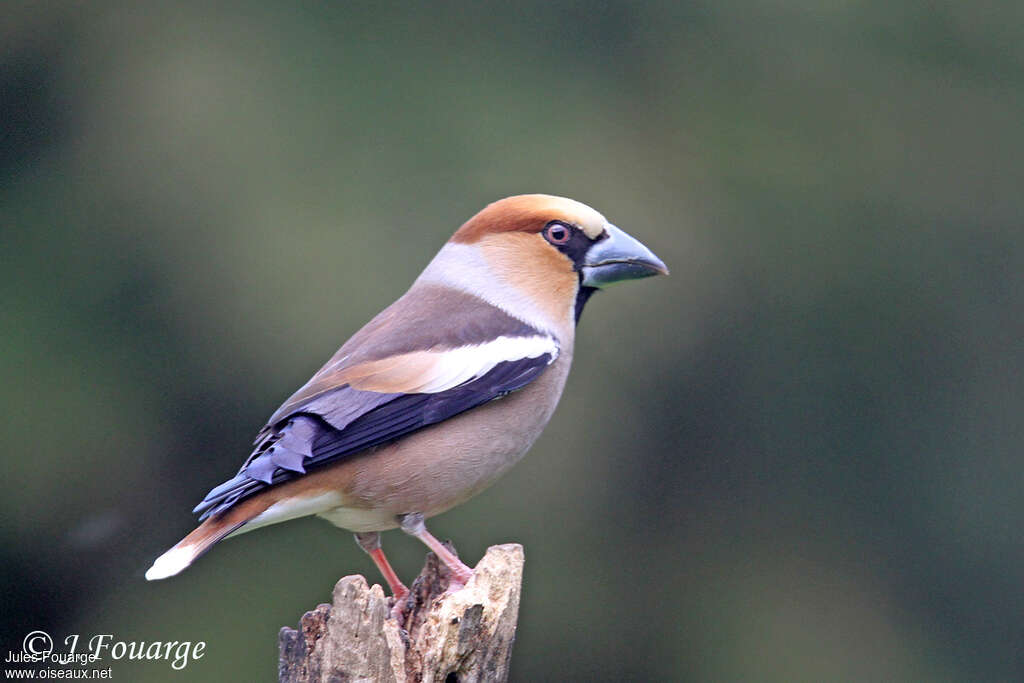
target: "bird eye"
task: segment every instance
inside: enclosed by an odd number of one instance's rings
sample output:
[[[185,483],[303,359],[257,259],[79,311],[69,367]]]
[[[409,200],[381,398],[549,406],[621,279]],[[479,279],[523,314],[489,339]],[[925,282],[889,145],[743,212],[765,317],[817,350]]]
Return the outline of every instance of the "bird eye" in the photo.
[[[559,222],[551,222],[545,229],[544,236],[551,244],[558,245],[563,245],[567,243],[572,235],[569,227]]]

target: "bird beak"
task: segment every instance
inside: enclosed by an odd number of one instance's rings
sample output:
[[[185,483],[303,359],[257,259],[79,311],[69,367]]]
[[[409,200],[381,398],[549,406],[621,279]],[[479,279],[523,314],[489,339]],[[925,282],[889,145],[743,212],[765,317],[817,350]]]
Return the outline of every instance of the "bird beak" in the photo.
[[[585,255],[582,271],[582,286],[600,288],[619,281],[643,278],[659,274],[669,274],[666,265],[644,245],[614,225],[607,224],[607,236],[592,246]]]

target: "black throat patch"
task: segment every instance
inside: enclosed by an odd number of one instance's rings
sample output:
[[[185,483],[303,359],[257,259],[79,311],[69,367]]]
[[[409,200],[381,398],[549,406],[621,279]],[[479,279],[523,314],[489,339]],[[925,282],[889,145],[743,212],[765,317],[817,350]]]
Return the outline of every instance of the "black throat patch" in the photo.
[[[582,272],[581,274],[581,283],[577,295],[575,303],[575,322],[578,324],[584,308],[586,304],[597,288],[585,286],[582,283]]]

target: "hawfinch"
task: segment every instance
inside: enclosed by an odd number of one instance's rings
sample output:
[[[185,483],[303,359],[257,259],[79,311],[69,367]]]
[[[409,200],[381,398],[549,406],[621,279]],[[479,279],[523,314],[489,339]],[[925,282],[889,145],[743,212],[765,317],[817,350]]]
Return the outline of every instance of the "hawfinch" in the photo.
[[[212,490],[194,510],[203,523],[155,561],[145,578],[156,581],[179,573],[221,539],[267,525],[313,514],[352,532],[384,576],[399,603],[408,592],[383,555],[378,532],[398,527],[421,540],[450,568],[454,584],[465,584],[472,571],[427,531],[423,521],[460,504],[487,488],[526,453],[551,417],[562,392],[571,363],[576,323],[586,302],[597,289],[619,281],[667,273],[666,267],[652,252],[588,206],[569,199],[545,195],[521,195],[493,202],[459,228],[405,294],[349,339],[311,379],[279,407],[259,433],[253,451],[235,476]]]

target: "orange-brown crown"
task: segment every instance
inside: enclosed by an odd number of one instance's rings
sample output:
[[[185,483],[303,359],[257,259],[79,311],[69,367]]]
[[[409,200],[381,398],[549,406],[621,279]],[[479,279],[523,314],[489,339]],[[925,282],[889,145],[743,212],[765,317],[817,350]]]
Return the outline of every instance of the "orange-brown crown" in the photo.
[[[582,203],[567,198],[541,194],[511,196],[492,203],[479,212],[459,228],[450,240],[457,243],[474,243],[489,235],[510,232],[539,233],[549,222],[557,220],[578,227],[591,238],[595,238],[601,234],[607,221],[600,213]]]

